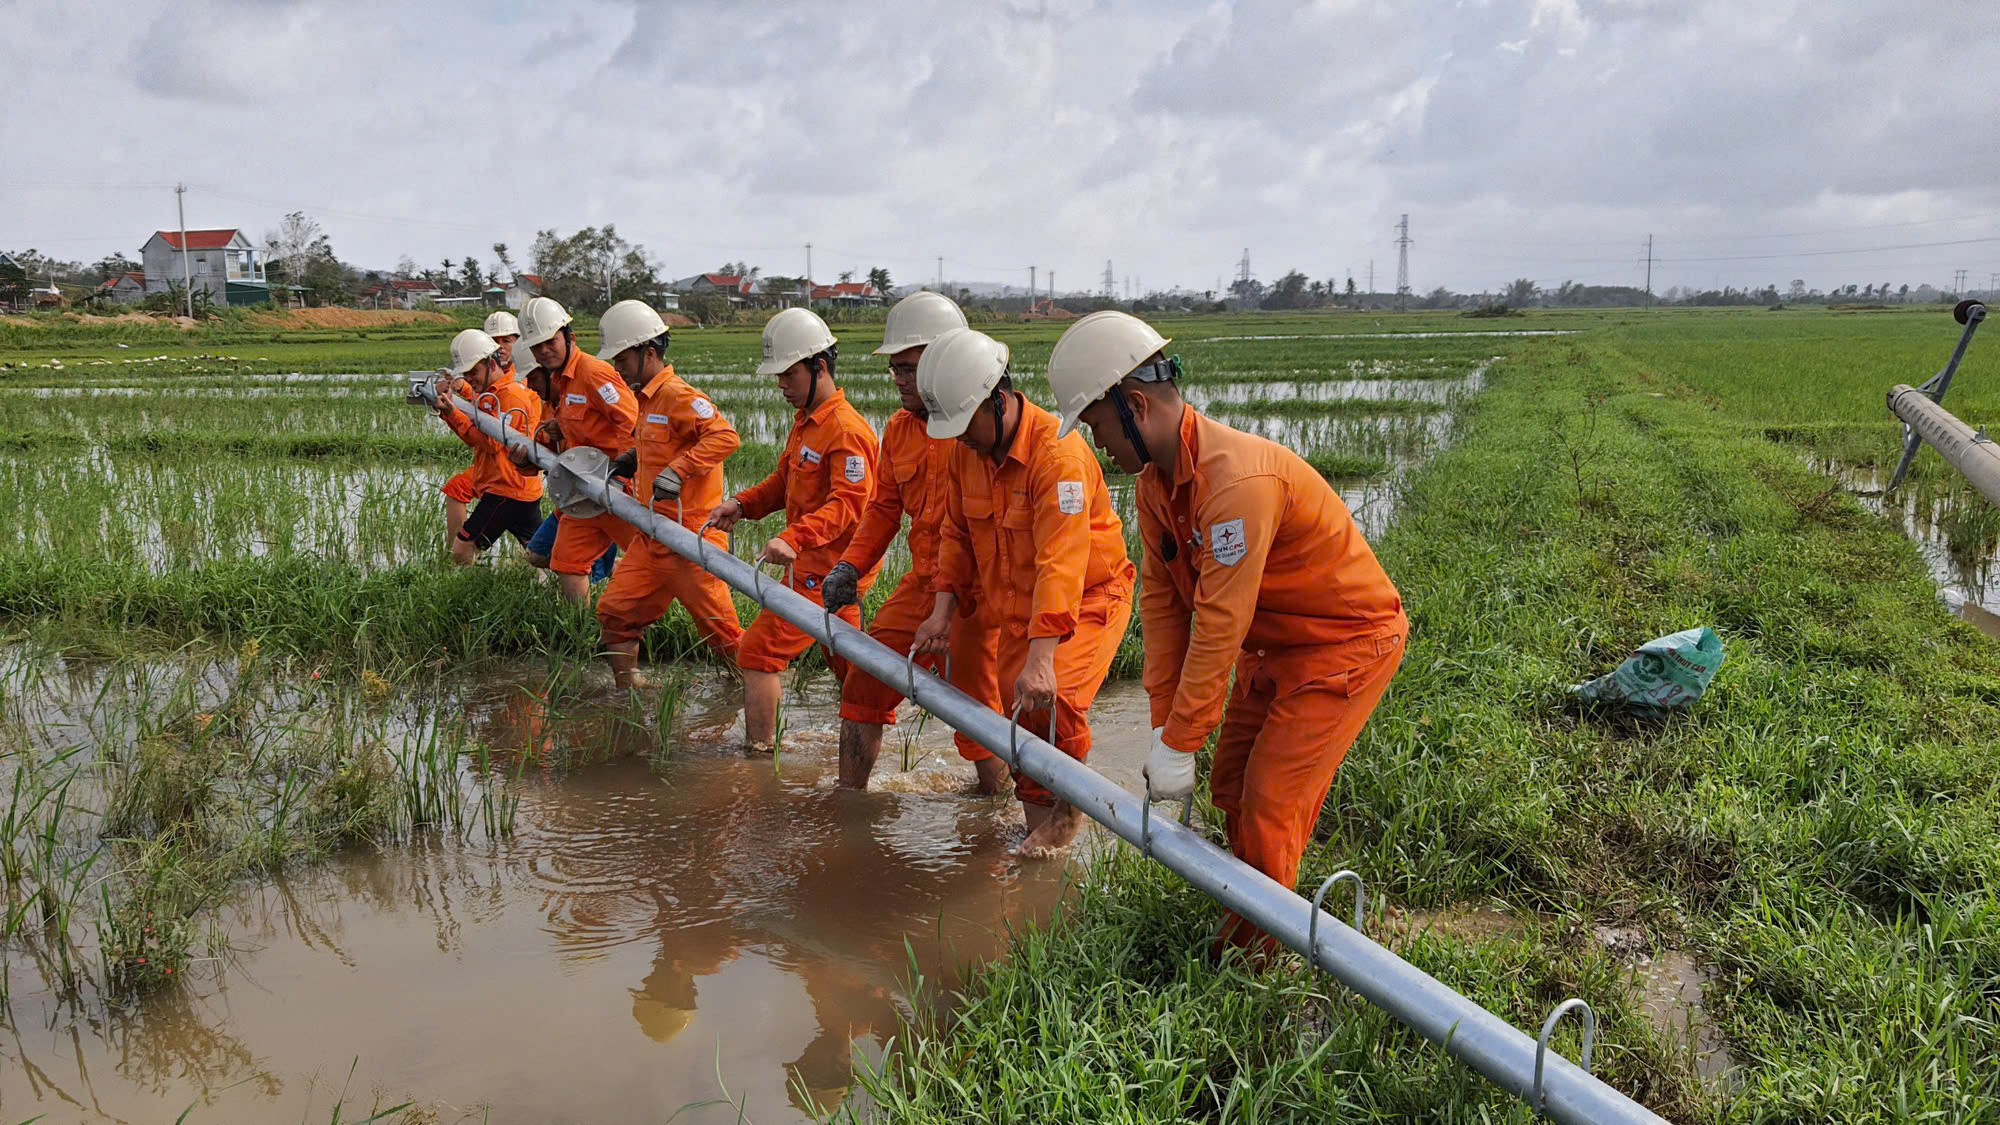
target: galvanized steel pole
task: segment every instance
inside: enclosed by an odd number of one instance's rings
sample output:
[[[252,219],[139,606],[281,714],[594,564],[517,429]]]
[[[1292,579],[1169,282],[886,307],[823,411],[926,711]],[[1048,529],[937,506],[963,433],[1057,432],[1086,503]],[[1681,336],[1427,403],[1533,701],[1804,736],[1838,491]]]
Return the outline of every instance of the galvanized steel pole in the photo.
[[[1977,431],[1936,403],[1924,392],[1908,385],[1898,385],[1888,393],[1888,409],[1912,429],[1914,434],[1930,444],[1991,502],[2000,506],[2000,447],[1982,430]]]
[[[607,482],[597,500],[643,533],[704,568],[880,680],[905,688],[908,697],[1176,873],[1205,893],[1268,933],[1517,1098],[1533,1103],[1539,1065],[1542,1070],[1543,1113],[1557,1121],[1661,1123],[1656,1115],[1554,1052],[1539,1060],[1535,1040],[1169,817],[1152,818],[1145,802],[984,706],[789,588],[762,578],[754,567]],[[455,394],[451,403],[469,415],[487,436],[526,450],[545,471],[558,471],[554,455]],[[424,373],[412,373],[412,391],[434,403],[436,391]]]

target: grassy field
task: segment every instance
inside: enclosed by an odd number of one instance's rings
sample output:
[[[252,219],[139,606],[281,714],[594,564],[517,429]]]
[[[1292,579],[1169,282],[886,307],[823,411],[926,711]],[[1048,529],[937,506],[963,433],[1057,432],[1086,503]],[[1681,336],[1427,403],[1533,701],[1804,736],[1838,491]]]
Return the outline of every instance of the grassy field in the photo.
[[[1340,477],[1406,478],[1401,513],[1377,547],[1409,606],[1415,630],[1397,686],[1342,770],[1302,883],[1351,866],[1409,921],[1497,905],[1510,920],[1475,939],[1378,913],[1371,924],[1406,957],[1524,1028],[1571,994],[1600,1011],[1598,1073],[1672,1119],[1687,1121],[1978,1120],[2000,1109],[2000,647],[1945,612],[1915,548],[1807,464],[1892,464],[1899,434],[1881,405],[1891,383],[1920,381],[1941,362],[1958,330],[1942,312],[1560,312],[1494,322],[1435,316],[1248,316],[1164,324],[1192,373],[1189,392],[1229,421],[1279,436]],[[547,652],[575,664],[594,651],[595,625],[510,561],[468,572],[446,568],[437,484],[464,456],[388,379],[338,379],[435,365],[448,325],[302,340],[236,325],[205,331],[0,327],[0,396],[15,421],[0,448],[0,620],[21,648],[79,659],[179,649],[235,667],[253,644],[247,715],[299,704],[256,683],[321,680],[365,704],[373,684],[462,671],[485,656]],[[1075,904],[977,977],[954,1023],[904,1042],[870,1090],[897,1120],[1527,1120],[1526,1111],[1321,977],[1212,969],[1197,956],[1217,910],[1160,870],[1121,853],[1093,867]],[[265,824],[291,778],[352,769],[356,747],[411,743],[359,721],[296,743],[221,742],[196,804],[150,781],[89,796],[95,815],[150,809],[132,831],[171,834],[177,824]],[[285,842],[233,828],[189,855],[234,878],[350,840],[385,842],[452,814],[420,795],[445,792],[413,757],[343,804],[299,808]],[[1730,655],[1712,693],[1690,716],[1639,724],[1579,708],[1564,692],[1652,636],[1700,624],[1716,627]],[[767,469],[786,411],[752,368],[754,329],[678,330],[672,359],[711,390],[753,443],[730,470],[745,481]],[[1647,1018],[1640,953],[1702,966],[1705,1011],[1735,1067],[1725,1080],[1699,1079],[1695,1051]],[[844,326],[849,391],[878,423],[892,406],[869,326]],[[1976,349],[1948,404],[1976,425],[2000,411],[1991,349]],[[28,839],[65,767],[18,762],[13,838]],[[1003,324],[1020,372],[1038,373],[1061,326]],[[207,701],[149,721],[161,745],[207,737]],[[6,684],[17,729],[32,724],[42,680],[23,671]],[[42,907],[113,920],[138,891],[100,906],[58,891]],[[692,632],[677,614],[648,637],[656,657],[687,652]],[[1956,476],[1926,454],[1916,485],[1957,499]],[[174,884],[125,852],[107,860],[139,888]],[[1980,504],[1963,503],[1967,552],[1991,551]],[[77,851],[49,845],[38,862],[60,888]],[[496,798],[471,790],[454,798],[461,824]]]

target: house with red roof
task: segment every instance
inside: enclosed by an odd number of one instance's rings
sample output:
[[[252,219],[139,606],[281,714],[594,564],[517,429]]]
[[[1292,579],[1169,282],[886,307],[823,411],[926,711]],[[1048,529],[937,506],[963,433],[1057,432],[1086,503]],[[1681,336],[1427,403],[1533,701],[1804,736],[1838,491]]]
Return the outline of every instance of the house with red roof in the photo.
[[[107,297],[115,303],[124,304],[134,303],[142,299],[146,293],[145,273],[138,271],[131,271],[107,277],[99,286],[97,294]]]
[[[187,230],[157,231],[141,248],[146,293],[165,292],[172,284],[186,284],[206,290],[216,305],[270,303],[270,291],[256,247],[238,228]]]
[[[822,306],[844,306],[877,305],[884,303],[883,295],[871,284],[864,282],[839,282],[831,285],[814,285],[810,292],[811,304]]]
[[[435,301],[444,294],[432,283],[419,279],[389,279],[371,285],[361,291],[360,298],[370,307],[412,309],[426,302]]]

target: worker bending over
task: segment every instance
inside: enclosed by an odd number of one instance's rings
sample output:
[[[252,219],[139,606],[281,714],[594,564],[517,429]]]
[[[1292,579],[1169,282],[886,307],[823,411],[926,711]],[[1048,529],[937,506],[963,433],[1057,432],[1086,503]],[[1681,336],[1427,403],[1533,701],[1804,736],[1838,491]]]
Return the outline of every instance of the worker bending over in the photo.
[[[569,314],[552,298],[538,297],[529,300],[521,312],[521,340],[548,377],[555,416],[540,427],[536,440],[556,452],[589,446],[614,459],[630,447],[637,414],[634,396],[611,366],[577,348]],[[562,514],[550,559],[550,568],[560,576],[564,596],[576,604],[589,598],[589,572],[594,561],[612,545],[626,547],[637,532],[617,516],[605,512],[585,519]]]
[[[1138,476],[1136,501],[1145,554],[1140,606],[1154,744],[1145,770],[1149,800],[1183,797],[1195,786],[1195,754],[1220,724],[1210,781],[1213,804],[1224,813],[1228,843],[1238,857],[1290,888],[1337,769],[1399,667],[1409,626],[1400,598],[1338,495],[1306,461],[1283,445],[1221,425],[1185,404],[1178,391],[1179,360],[1163,354],[1168,341],[1132,315],[1107,311],[1088,315],[1065,332],[1052,353],[1048,372],[1067,431],[1081,421],[1117,466]],[[1275,952],[1276,944],[1233,913],[1225,921],[1219,942]]]
[[[870,497],[878,443],[875,433],[835,384],[836,340],[822,319],[807,309],[782,309],[766,323],[762,337],[763,359],[756,374],[775,377],[786,401],[795,408],[795,420],[772,475],[717,506],[709,522],[727,532],[742,518],[758,519],[781,509],[787,514],[785,531],[769,541],[754,564],[786,566],[789,588],[819,604],[826,575],[847,548]],[[750,624],[739,645],[738,664],[745,680],[745,734],[753,751],[773,748],[782,671],[812,644],[810,636],[765,608]],[[858,606],[849,604],[838,615],[858,628]],[[828,663],[837,678],[844,675],[846,663],[828,652]],[[864,591],[873,578],[872,566],[857,585]]]
[[[463,529],[468,507],[478,496],[475,480],[476,464],[448,479],[440,489],[446,498],[448,541],[456,556],[459,533]],[[517,378],[513,362],[513,347],[518,337],[518,325],[512,314],[503,310],[489,315],[484,322],[483,330],[497,345],[496,361],[508,380]],[[473,391],[463,379],[453,381],[453,391],[463,397],[470,397]]]
[[[435,404],[438,415],[473,451],[473,465],[462,475],[468,478],[469,495],[478,501],[469,518],[460,520],[451,545],[452,562],[468,567],[503,534],[511,534],[525,547],[541,523],[542,482],[538,476],[522,472],[511,460],[505,445],[482,432],[471,418],[453,406],[450,395],[440,393]],[[542,400],[514,379],[504,347],[484,331],[466,328],[452,340],[448,382],[483,413],[491,414],[522,435],[531,434],[540,421]]]
[[[972,627],[956,620],[961,603],[975,606],[977,626],[994,639],[1003,711],[1078,761],[1086,761],[1092,740],[1086,714],[1109,670],[1130,619],[1133,570],[1099,466],[1080,436],[1058,436],[1058,419],[1012,388],[1006,345],[968,328],[943,333],[925,351],[916,374],[932,437],[959,440],[948,462],[934,609],[915,634],[920,651],[944,651],[951,630]],[[1030,830],[1020,849],[1024,855],[1052,855],[1074,841],[1083,815],[1022,772],[1014,782]]]
[[[897,652],[910,652],[916,630],[934,606],[932,579],[937,567],[939,524],[943,517],[949,457],[956,443],[926,434],[927,411],[916,389],[916,368],[927,345],[945,331],[967,326],[958,304],[937,292],[921,291],[902,299],[888,314],[883,343],[874,354],[889,356],[890,371],[903,406],[884,425],[872,499],[848,548],[825,580],[825,606],[840,609],[858,602],[861,575],[874,570],[908,514],[910,568],[872,618],[869,636]],[[901,691],[850,665],[842,687],[839,776],[842,786],[865,788],[880,748],[885,725],[895,722]],[[963,619],[970,605],[961,607],[961,625],[950,634],[949,678],[961,691],[991,707],[997,706],[993,636]],[[1005,764],[961,732],[954,739],[961,756],[975,763],[981,793],[1000,793],[1009,776]],[[934,668],[937,658],[925,656],[919,663]]]
[[[722,499],[722,463],[741,443],[736,430],[710,400],[677,376],[663,358],[669,343],[668,327],[656,311],[636,299],[615,303],[601,318],[602,346],[598,358],[607,359],[638,400],[639,417],[634,436],[634,496],[650,497],[653,510],[699,533],[708,515]],[[638,670],[639,637],[677,601],[687,609],[702,640],[732,664],[743,632],[727,587],[717,577],[646,535],[634,536],[597,603],[602,643],[619,686],[628,689],[644,684]],[[728,548],[722,532],[705,533],[718,548]]]

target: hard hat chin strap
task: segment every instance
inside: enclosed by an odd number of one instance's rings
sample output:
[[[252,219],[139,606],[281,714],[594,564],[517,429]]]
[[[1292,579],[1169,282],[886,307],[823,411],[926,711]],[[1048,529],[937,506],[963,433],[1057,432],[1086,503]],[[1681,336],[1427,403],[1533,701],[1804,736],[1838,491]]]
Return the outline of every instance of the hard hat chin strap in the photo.
[[[1113,403],[1125,436],[1132,446],[1143,468],[1153,463],[1153,458],[1147,445],[1137,426],[1136,419],[1121,390],[1121,386],[1115,385],[1109,395]]]

